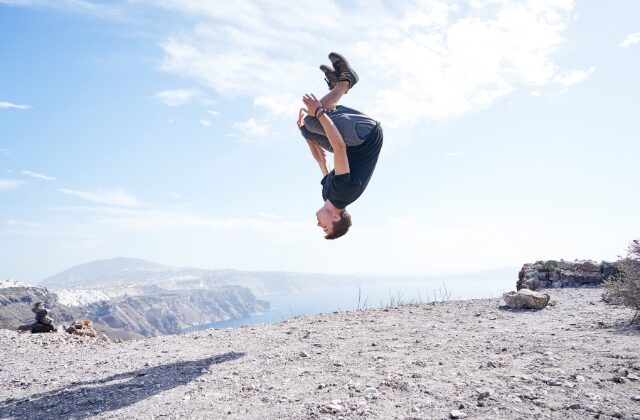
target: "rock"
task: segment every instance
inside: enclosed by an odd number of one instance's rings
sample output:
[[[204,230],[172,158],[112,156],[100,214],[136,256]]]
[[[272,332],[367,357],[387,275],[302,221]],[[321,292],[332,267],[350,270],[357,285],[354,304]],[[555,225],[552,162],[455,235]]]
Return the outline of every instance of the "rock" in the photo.
[[[305,358],[309,357],[309,354],[303,351],[302,350],[299,354],[299,356]]]
[[[634,401],[640,401],[640,395],[635,395],[637,396],[633,396],[631,399]]]
[[[335,414],[340,413],[344,411],[344,407],[339,404],[335,404],[331,403],[333,404],[327,404],[322,406],[320,410],[321,413],[326,414]]]
[[[466,416],[468,415],[464,412],[459,410],[452,410],[450,413],[450,418],[453,419],[460,419],[468,417]]]
[[[631,381],[636,381],[640,380],[640,377],[637,375],[632,373],[628,373],[626,377]]]
[[[516,292],[509,292],[504,294],[503,298],[507,306],[511,308],[526,309],[542,309],[549,303],[550,295],[546,293],[541,293],[526,289],[522,289]]]
[[[477,390],[476,388],[477,398],[479,400],[481,400],[490,397],[492,394],[493,396],[493,390],[488,388],[478,388]]]

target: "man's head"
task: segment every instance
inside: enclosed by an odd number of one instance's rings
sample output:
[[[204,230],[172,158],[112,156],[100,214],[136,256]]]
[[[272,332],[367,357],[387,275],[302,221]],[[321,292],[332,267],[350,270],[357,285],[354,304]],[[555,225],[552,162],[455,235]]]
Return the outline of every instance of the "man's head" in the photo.
[[[352,225],[350,213],[345,209],[332,209],[324,206],[316,212],[318,223],[317,225],[321,227],[326,234],[325,239],[336,239],[344,235],[348,232],[350,226]]]

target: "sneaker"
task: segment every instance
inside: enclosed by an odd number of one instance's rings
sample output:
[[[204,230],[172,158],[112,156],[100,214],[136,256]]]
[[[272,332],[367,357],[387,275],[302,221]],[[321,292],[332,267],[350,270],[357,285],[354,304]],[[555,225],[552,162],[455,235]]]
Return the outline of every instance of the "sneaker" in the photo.
[[[328,56],[335,70],[337,77],[338,81],[348,81],[350,85],[349,89],[353,87],[357,83],[359,79],[357,74],[350,66],[345,58],[341,55],[332,51]]]
[[[323,64],[319,67],[321,71],[325,74],[325,79],[324,79],[327,83],[329,90],[332,90],[338,82],[338,78],[334,70],[328,66]]]

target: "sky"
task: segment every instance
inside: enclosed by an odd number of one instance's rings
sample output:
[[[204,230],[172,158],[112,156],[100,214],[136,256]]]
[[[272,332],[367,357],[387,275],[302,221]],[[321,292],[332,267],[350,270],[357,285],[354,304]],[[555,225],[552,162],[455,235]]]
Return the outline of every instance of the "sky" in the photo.
[[[635,0],[608,2],[571,0],[284,1],[124,0],[107,1],[71,0],[0,0],[0,276],[32,283],[76,264],[123,255],[178,266],[369,275],[428,275],[460,273],[520,265],[542,259],[615,260],[640,233],[638,106],[640,95],[640,4]],[[315,212],[322,205],[321,174],[295,124],[303,93],[325,94],[327,88],[318,67],[332,50],[346,55],[361,80],[341,101],[382,121],[385,142],[376,170],[364,195],[349,207],[354,225],[345,237],[328,242],[316,225]]]

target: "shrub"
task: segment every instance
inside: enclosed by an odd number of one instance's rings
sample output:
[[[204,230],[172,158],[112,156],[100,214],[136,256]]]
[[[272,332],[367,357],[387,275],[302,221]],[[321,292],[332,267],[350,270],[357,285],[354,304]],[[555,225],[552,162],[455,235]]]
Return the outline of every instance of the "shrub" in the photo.
[[[605,284],[608,293],[613,301],[620,303],[635,310],[634,316],[631,322],[634,323],[640,322],[640,240],[635,240],[629,245],[627,257],[618,262],[621,274],[617,280],[608,280]]]

